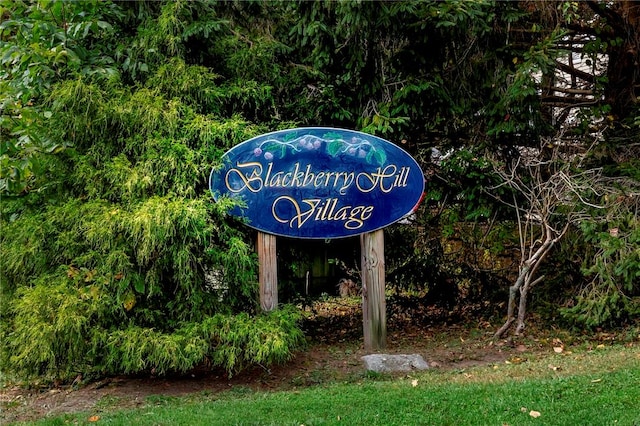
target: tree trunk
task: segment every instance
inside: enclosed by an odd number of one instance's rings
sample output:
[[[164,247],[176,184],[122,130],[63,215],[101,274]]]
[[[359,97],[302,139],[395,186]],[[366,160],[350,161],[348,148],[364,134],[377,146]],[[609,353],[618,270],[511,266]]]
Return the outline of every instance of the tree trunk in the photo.
[[[640,94],[640,2],[626,0],[614,2],[610,5],[605,2],[590,1],[586,3],[597,13],[606,20],[612,29],[608,42],[607,55],[608,53],[607,81],[604,93],[605,102],[611,106],[611,114],[618,119],[628,118],[638,104],[638,98]]]
[[[525,318],[526,314],[527,298],[530,286],[530,277],[527,277],[523,285],[520,289],[520,296],[518,310],[517,323],[515,333],[516,336],[521,335],[524,330],[525,326]]]
[[[494,339],[500,339],[507,331],[511,326],[515,320],[515,314],[516,298],[521,287],[524,281],[525,277],[529,270],[529,267],[525,265],[521,269],[518,277],[515,283],[509,289],[508,309],[507,314],[507,319],[505,323],[498,329],[494,335]]]

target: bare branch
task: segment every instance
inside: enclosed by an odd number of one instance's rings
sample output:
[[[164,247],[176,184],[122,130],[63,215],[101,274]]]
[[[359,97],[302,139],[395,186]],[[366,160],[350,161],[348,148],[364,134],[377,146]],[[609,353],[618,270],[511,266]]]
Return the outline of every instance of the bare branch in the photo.
[[[557,60],[555,62],[555,66],[562,71],[566,72],[583,80],[593,84],[596,82],[596,77],[594,75],[578,69],[569,65],[563,63]]]
[[[602,171],[598,169],[575,172],[575,164],[580,164],[588,151],[563,153],[562,147],[566,144],[561,133],[553,141],[545,140],[543,145],[539,150],[523,149],[523,155],[509,167],[495,167],[496,174],[503,180],[497,187],[508,188],[512,191],[512,201],[507,202],[496,196],[495,198],[515,209],[520,246],[521,261],[516,282],[509,288],[509,297],[507,321],[496,333],[496,337],[503,335],[517,319],[516,334],[522,332],[525,326],[526,298],[531,287],[541,281],[544,277],[536,277],[541,267],[553,248],[566,234],[572,225],[584,217],[595,208],[603,209],[597,202],[605,193],[602,187]],[[541,160],[540,154],[549,147],[553,149],[551,156]],[[519,298],[517,318],[515,314],[517,296]]]
[[[572,88],[554,87],[549,87],[548,90],[563,93],[572,94],[576,94],[590,96],[594,96],[595,94],[594,90],[588,89],[576,89]]]

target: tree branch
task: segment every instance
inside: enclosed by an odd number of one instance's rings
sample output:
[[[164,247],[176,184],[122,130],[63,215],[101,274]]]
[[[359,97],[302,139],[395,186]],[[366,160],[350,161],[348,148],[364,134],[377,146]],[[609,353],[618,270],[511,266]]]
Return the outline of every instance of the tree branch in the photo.
[[[554,95],[540,97],[541,101],[546,104],[550,104],[554,106],[565,107],[577,107],[581,106],[596,105],[601,101],[598,99],[593,99]]]
[[[573,94],[592,96],[596,95],[592,89],[575,89],[571,88],[555,87],[549,87],[548,90],[562,93]]]
[[[595,84],[596,78],[594,75],[578,69],[569,65],[563,63],[557,60],[555,62],[555,66],[562,71],[570,74],[590,83]]]

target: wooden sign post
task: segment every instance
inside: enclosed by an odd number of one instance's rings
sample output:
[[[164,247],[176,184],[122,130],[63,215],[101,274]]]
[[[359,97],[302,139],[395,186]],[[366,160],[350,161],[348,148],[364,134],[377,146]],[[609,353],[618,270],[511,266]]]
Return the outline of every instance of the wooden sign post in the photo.
[[[259,280],[260,304],[261,308],[264,312],[268,312],[277,308],[278,300],[277,275],[276,236],[259,231],[257,239],[257,248],[259,264]]]
[[[363,328],[365,351],[369,352],[384,349],[386,345],[386,317],[385,284],[384,243],[384,235],[382,229],[373,232],[362,234],[360,238],[361,244],[361,261]]]

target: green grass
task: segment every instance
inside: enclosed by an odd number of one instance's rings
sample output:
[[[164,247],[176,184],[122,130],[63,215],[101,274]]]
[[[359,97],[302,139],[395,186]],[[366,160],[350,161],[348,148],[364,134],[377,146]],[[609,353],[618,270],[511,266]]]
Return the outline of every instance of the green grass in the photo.
[[[317,386],[286,392],[256,392],[243,388],[219,394],[200,394],[182,398],[158,396],[149,397],[144,408],[122,411],[105,410],[46,419],[36,423],[46,425],[89,424],[89,416],[97,415],[101,418],[93,424],[111,425],[397,425],[640,425],[640,353],[637,346],[631,345],[542,356],[518,363],[504,363],[455,371],[429,370],[395,379],[364,374],[355,382]],[[541,413],[537,418],[530,415],[532,411]]]

